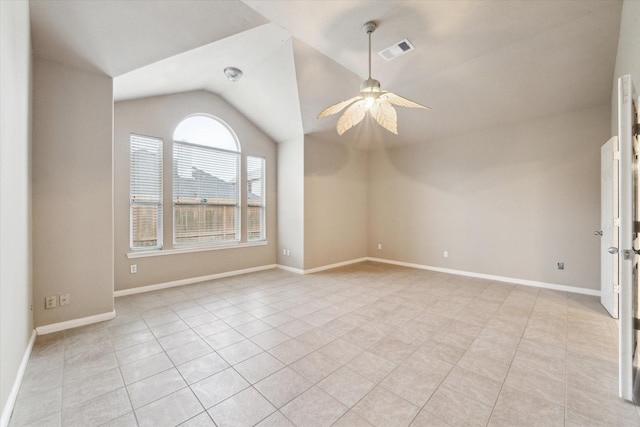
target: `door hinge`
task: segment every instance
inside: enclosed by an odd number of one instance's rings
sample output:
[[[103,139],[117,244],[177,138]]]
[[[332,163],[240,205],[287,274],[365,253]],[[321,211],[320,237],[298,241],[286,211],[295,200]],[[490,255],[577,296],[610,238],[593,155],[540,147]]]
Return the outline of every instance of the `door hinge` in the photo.
[[[614,284],[613,287],[613,292],[614,294],[618,294],[620,293],[619,286],[620,285]]]
[[[620,225],[620,218],[615,218],[614,217],[613,224],[615,227],[619,227]]]
[[[613,159],[616,160],[620,160],[620,151],[614,151],[613,155]]]

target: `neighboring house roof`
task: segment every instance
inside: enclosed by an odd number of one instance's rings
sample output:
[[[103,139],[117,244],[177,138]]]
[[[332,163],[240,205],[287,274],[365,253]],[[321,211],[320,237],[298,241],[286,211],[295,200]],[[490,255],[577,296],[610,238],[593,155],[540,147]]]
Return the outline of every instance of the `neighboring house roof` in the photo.
[[[217,200],[222,199],[230,200],[238,197],[238,192],[237,183],[223,180],[204,171],[196,167],[192,167],[191,177],[184,177],[179,175],[174,171],[173,179],[174,185],[174,195],[183,198],[193,198]],[[159,180],[145,180],[135,179],[136,174],[133,174],[130,186],[131,194],[142,196],[149,196],[157,194],[159,190]],[[132,154],[131,166],[132,170],[151,168],[158,162],[158,158],[157,154],[146,150],[137,150]],[[248,200],[261,200],[260,196],[250,192],[248,195]]]

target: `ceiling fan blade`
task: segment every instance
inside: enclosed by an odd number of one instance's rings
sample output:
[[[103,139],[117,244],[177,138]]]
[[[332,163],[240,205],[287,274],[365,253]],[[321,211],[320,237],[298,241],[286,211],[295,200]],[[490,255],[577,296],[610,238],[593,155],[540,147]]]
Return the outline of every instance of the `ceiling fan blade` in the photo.
[[[415,108],[420,108],[427,109],[431,110],[431,108],[420,104],[395,94],[391,92],[386,92],[379,97],[383,99],[392,104],[404,107]]]
[[[337,126],[337,131],[340,136],[346,131],[357,124],[362,121],[366,114],[366,110],[364,100],[360,99],[362,100],[356,101],[351,105],[350,105],[338,121]]]
[[[384,128],[393,133],[397,135],[397,114],[395,110],[391,104],[387,102],[378,99],[370,109],[371,114],[376,121]]]
[[[357,96],[347,100],[337,103],[328,107],[320,113],[318,114],[317,119],[319,119],[339,112],[349,105],[362,98],[362,96]]]

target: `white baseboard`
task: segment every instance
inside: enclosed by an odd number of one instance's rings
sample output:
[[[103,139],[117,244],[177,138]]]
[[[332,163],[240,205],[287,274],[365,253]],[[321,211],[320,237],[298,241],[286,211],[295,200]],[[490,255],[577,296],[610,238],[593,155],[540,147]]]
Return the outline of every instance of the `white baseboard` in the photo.
[[[57,323],[36,327],[36,331],[37,335],[43,335],[78,327],[109,320],[115,318],[115,310],[113,311],[90,316]]]
[[[277,264],[271,264],[262,266],[220,273],[204,276],[196,277],[157,284],[133,288],[116,291],[114,293],[114,298],[141,293],[149,292],[169,288],[197,283],[221,278],[228,277],[277,268]]]
[[[299,269],[292,267],[287,266],[278,264],[277,267],[279,269],[293,273],[303,275],[305,274],[305,271],[301,269]]]
[[[276,268],[296,274],[305,275],[367,261],[383,263],[450,274],[483,279],[529,286],[594,296],[600,296],[600,291],[596,290],[558,284],[480,273],[437,267],[373,257],[364,257],[304,270],[279,264],[273,264],[197,277],[128,289],[115,291],[113,297],[119,297],[197,283],[205,281],[266,270]]]
[[[463,276],[523,285],[574,293],[583,294],[600,297],[600,291],[596,290],[558,284],[515,278],[479,273],[429,266],[417,264],[372,257],[368,257],[367,260],[371,261],[408,267],[445,273]]]
[[[353,264],[367,261],[368,260],[367,256],[362,258],[354,259],[346,261],[309,269],[304,270],[303,274],[310,274],[322,271],[341,267]]]
[[[0,427],[7,427],[9,423],[20,388],[28,363],[36,337],[36,330],[34,329],[32,333],[18,370],[16,374],[15,380],[2,412],[2,416],[0,420]]]

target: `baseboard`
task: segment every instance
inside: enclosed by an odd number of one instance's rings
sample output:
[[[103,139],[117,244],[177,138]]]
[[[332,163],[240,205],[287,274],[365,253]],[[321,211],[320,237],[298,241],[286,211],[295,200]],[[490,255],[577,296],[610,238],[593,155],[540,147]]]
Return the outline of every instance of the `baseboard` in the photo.
[[[357,263],[364,262],[368,260],[368,258],[364,257],[362,258],[354,259],[332,264],[326,265],[305,270],[278,264],[276,268],[293,273],[303,275],[316,273],[322,271],[341,267]]]
[[[36,338],[36,330],[34,329],[32,333],[18,370],[16,376],[15,380],[4,407],[2,411],[2,416],[0,420],[0,427],[7,427],[9,423],[21,385]]]
[[[278,264],[277,267],[279,269],[289,272],[297,274],[304,275],[305,273],[305,271],[301,269],[299,269],[292,267],[287,266]]]
[[[354,259],[337,263],[332,264],[313,268],[304,270],[303,274],[310,274],[322,271],[341,267],[353,264],[367,261],[368,260],[367,256],[362,258]]]
[[[255,272],[277,268],[277,264],[271,264],[262,266],[220,273],[204,276],[196,277],[174,281],[151,285],[115,291],[114,294],[114,298],[141,293],[149,292],[169,288],[187,285],[222,278]]]
[[[367,260],[370,261],[396,265],[450,274],[483,279],[535,287],[594,296],[600,296],[600,291],[591,289],[582,288],[571,286],[530,280],[478,273],[430,266],[378,258],[368,256]]]
[[[36,327],[36,331],[37,335],[43,335],[78,327],[109,320],[115,318],[115,310],[113,311],[71,320],[47,325]]]

